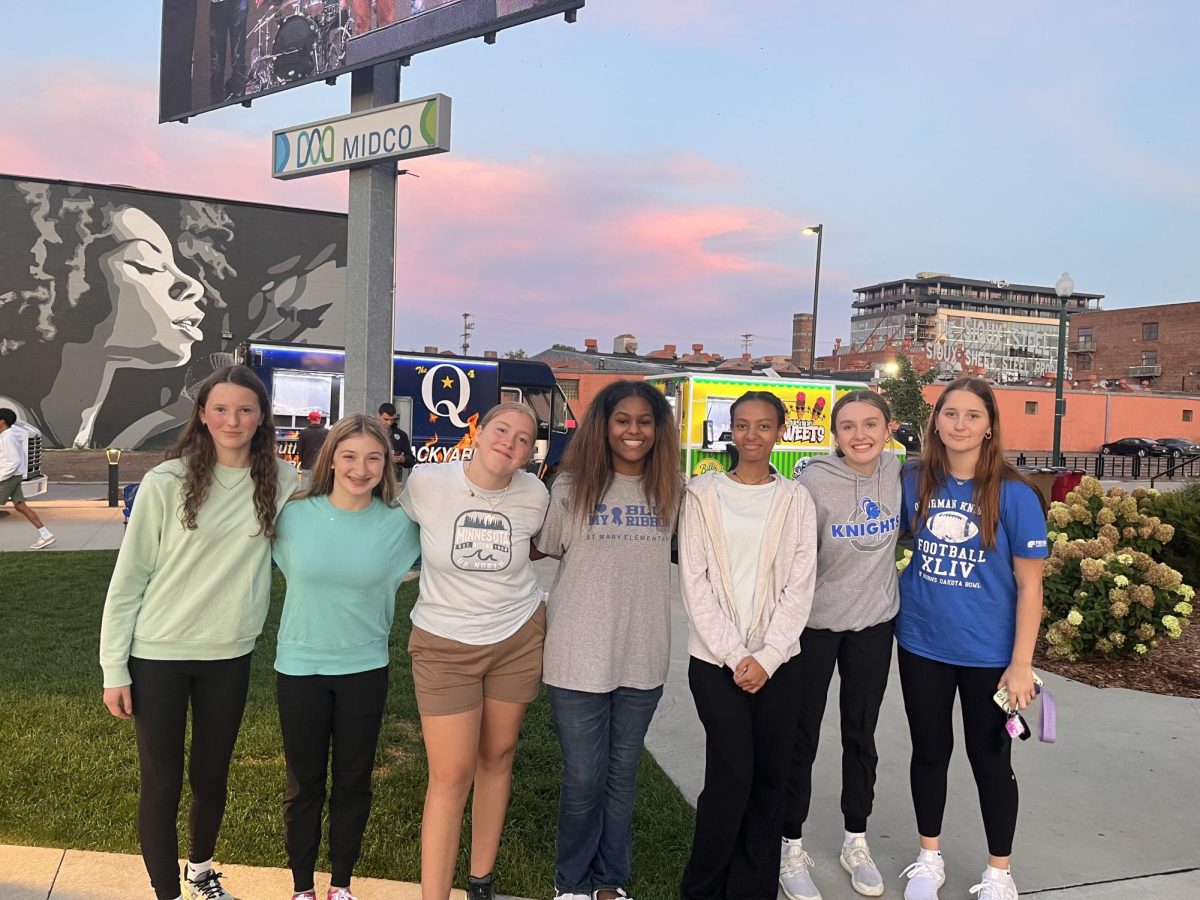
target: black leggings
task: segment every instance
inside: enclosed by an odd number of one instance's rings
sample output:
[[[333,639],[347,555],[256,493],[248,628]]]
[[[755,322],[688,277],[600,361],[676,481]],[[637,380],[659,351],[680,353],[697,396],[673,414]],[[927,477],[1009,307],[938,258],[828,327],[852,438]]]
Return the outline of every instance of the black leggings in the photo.
[[[835,664],[840,676],[839,698],[842,756],[841,810],[847,832],[864,833],[872,810],[878,758],[874,736],[889,674],[893,639],[893,620],[887,621],[858,631],[840,631],[806,628],[801,635],[799,706],[800,715],[788,787],[788,799],[783,835],[799,839],[810,808],[812,769],[818,748],[822,720]]]
[[[283,806],[285,842],[296,893],[314,888],[313,877],[321,836],[321,825],[332,744],[332,785],[329,796],[329,854],[333,886],[349,887],[353,868],[358,859],[372,801],[371,777],[388,689],[388,668],[384,667],[355,674],[298,676],[277,675],[277,694],[287,771],[287,784]]]
[[[192,796],[189,817],[189,861],[200,862],[212,859],[226,803],[228,771],[247,696],[251,654],[234,659],[209,661],[150,660],[130,657],[129,666],[140,774],[138,827],[143,858],[158,900],[173,900],[180,894],[176,822],[183,778],[187,716],[190,702],[193,725],[187,773]]]
[[[802,674],[798,657],[784,662],[756,694],[747,693],[734,683],[731,669],[690,658],[689,683],[706,736],[704,786],[697,802],[693,845],[680,888],[680,900],[774,900],[778,892],[779,847],[789,771],[798,715],[794,701]]]
[[[910,767],[910,780],[919,833],[926,837],[940,837],[947,792],[947,771],[954,744],[952,713],[955,691],[959,695],[967,755],[976,782],[989,852],[996,857],[1010,856],[1018,812],[1018,787],[1010,762],[1012,740],[1005,730],[1006,715],[992,699],[1004,669],[950,665],[917,655],[899,647],[898,652],[899,671],[913,748]]]

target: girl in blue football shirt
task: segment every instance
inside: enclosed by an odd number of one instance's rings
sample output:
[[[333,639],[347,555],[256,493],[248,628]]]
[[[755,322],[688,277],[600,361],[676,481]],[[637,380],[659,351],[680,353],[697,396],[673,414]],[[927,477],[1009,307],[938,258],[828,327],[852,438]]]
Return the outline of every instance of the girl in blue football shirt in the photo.
[[[1006,729],[1006,713],[992,699],[999,688],[1006,688],[1014,705],[1024,709],[1036,696],[1031,662],[1042,611],[1042,561],[1047,552],[1045,517],[1037,491],[1004,459],[996,399],[986,380],[966,376],[950,383],[937,401],[927,432],[923,457],[904,472],[902,526],[914,536],[913,558],[900,579],[901,602],[896,631],[900,677],[913,746],[910,777],[920,839],[920,856],[907,870],[906,900],[934,900],[946,877],[939,846],[947,788],[947,770],[953,747],[952,708],[956,692],[960,699],[966,748],[980,798],[989,856],[981,883],[971,890],[982,900],[1017,900],[1017,891],[1008,867],[1017,816],[1018,792],[1010,761],[1011,739]]]

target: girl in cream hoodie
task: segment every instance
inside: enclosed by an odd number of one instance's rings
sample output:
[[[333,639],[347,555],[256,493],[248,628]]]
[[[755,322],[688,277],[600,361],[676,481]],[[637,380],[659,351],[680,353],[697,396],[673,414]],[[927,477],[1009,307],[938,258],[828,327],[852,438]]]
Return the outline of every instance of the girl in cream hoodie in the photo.
[[[689,683],[706,735],[705,785],[698,799],[693,849],[681,885],[681,900],[705,900],[731,896],[774,900],[778,887],[778,853],[789,769],[798,717],[795,699],[799,685],[799,639],[812,605],[816,555],[815,510],[806,488],[770,472],[770,455],[784,428],[785,410],[778,397],[762,390],[741,395],[731,408],[734,441],[740,462],[730,473],[714,473],[694,479],[685,492],[680,533],[680,579],[689,621]]]

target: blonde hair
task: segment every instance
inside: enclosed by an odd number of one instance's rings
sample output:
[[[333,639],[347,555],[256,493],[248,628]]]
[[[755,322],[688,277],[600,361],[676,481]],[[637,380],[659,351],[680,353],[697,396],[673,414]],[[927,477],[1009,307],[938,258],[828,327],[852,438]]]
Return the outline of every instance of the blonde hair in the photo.
[[[533,428],[533,442],[530,446],[528,455],[521,465],[527,464],[532,457],[534,451],[539,429],[539,424],[536,414],[527,404],[517,401],[504,401],[490,408],[481,419],[478,426],[479,431],[483,430],[497,418],[507,412],[516,412],[527,416],[531,421]]]
[[[372,491],[373,495],[381,499],[390,506],[395,505],[399,490],[394,472],[390,438],[382,423],[375,417],[357,413],[340,419],[329,431],[314,467],[312,481],[308,489],[292,496],[292,500],[310,496],[328,495],[333,489],[333,464],[335,455],[340,444],[353,437],[368,436],[378,441],[384,452],[385,463],[382,477]]]

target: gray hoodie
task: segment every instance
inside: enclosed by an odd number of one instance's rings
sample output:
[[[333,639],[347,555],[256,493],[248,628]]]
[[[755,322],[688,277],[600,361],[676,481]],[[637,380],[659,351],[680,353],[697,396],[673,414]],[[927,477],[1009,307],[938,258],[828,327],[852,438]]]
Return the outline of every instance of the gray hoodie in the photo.
[[[816,506],[818,545],[817,580],[808,627],[841,631],[857,631],[895,618],[899,604],[895,551],[901,512],[900,464],[893,454],[884,451],[872,477],[862,476],[835,455],[813,459],[797,479],[808,489]]]

